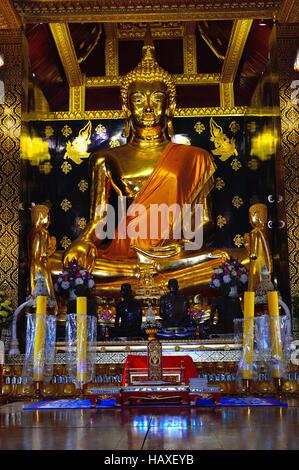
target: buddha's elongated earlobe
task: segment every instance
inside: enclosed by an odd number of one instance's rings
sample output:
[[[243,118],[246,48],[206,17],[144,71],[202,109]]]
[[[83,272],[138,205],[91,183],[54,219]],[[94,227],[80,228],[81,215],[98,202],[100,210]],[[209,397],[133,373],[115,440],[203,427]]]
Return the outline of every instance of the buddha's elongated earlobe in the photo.
[[[169,117],[167,119],[167,132],[170,139],[174,136],[174,131],[173,126],[172,119],[173,118]]]
[[[125,124],[124,133],[124,137],[127,138],[130,136],[132,128],[131,115],[131,113],[129,109],[127,108],[124,109],[125,113]]]

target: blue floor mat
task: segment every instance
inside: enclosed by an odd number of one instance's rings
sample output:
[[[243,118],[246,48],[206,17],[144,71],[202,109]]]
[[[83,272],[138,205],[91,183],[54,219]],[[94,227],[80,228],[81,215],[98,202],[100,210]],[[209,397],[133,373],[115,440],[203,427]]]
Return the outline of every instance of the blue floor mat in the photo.
[[[91,401],[88,399],[59,399],[57,400],[49,400],[35,403],[29,406],[24,407],[23,410],[36,410],[36,409],[40,410],[61,409],[91,409]],[[97,404],[96,408],[101,408],[115,406],[115,398],[110,400],[101,400],[101,404]]]

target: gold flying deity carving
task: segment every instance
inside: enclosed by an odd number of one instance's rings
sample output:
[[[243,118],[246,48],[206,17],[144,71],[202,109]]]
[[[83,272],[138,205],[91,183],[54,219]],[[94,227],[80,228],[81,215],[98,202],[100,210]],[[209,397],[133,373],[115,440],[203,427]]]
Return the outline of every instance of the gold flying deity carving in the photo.
[[[97,227],[106,219],[103,209],[109,201],[110,193],[120,196],[126,196],[128,203],[142,204],[145,209],[145,223],[150,215],[148,209],[151,204],[189,204],[193,207],[197,203],[201,203],[204,209],[203,226],[203,239],[205,244],[209,241],[213,232],[213,225],[210,215],[209,193],[213,186],[213,175],[216,167],[209,153],[203,149],[174,143],[169,140],[173,137],[172,118],[174,114],[176,89],[171,75],[159,66],[154,56],[155,49],[149,33],[143,47],[143,58],[136,68],[125,76],[122,82],[121,93],[123,112],[126,117],[125,132],[127,144],[98,151],[90,156],[90,165],[92,180],[90,186],[91,199],[90,220],[81,234],[64,253],[64,267],[73,259],[77,260],[82,267],[91,270],[103,288],[112,290],[129,277],[131,283],[140,273],[140,263],[155,263],[156,273],[164,282],[175,275],[183,287],[208,282],[213,268],[227,257],[227,253],[220,251],[212,253],[206,250],[205,245],[199,250],[186,250],[183,240],[174,239],[173,234],[175,219],[170,220],[170,232],[166,238],[160,231],[156,237],[135,238],[132,236],[122,239],[116,227],[113,239],[104,242],[97,236]],[[137,218],[132,215],[126,215],[122,221],[126,226]],[[59,259],[54,257],[52,261],[52,272],[59,270]]]
[[[90,153],[87,150],[88,146],[91,142],[90,137],[91,139],[91,135],[92,125],[90,121],[79,131],[79,135],[72,141],[68,141],[66,147],[66,152],[63,159],[71,159],[74,163],[79,164],[85,159],[89,157]]]
[[[270,248],[267,235],[267,217],[268,217],[266,204],[253,204],[249,210],[249,219],[253,228],[251,232],[244,235],[245,246],[249,256],[250,261],[249,270],[248,291],[255,291],[263,278],[262,273],[263,268],[266,268],[269,274],[271,275],[273,271],[273,266]]]
[[[225,161],[234,155],[237,156],[238,152],[236,148],[235,139],[233,138],[229,139],[224,133],[222,127],[215,122],[211,117],[210,122],[211,141],[214,142],[215,148],[212,152],[214,155],[219,157],[221,161]]]

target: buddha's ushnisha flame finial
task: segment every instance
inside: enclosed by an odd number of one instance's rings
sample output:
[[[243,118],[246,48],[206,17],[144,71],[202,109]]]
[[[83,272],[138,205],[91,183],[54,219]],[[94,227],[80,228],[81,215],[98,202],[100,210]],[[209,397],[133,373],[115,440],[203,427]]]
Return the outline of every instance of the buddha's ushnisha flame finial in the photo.
[[[128,90],[131,84],[140,81],[150,82],[157,81],[164,83],[167,87],[169,98],[169,105],[174,104],[176,92],[174,82],[170,74],[161,67],[159,65],[155,58],[155,48],[152,37],[149,24],[148,23],[145,35],[143,48],[142,49],[142,59],[135,69],[134,69],[124,76],[121,87],[121,94],[123,106],[127,107]]]

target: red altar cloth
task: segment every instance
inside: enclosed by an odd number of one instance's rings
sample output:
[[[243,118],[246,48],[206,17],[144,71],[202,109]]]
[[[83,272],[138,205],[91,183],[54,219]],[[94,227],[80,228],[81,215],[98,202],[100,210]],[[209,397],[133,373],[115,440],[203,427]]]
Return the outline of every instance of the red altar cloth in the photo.
[[[164,367],[168,370],[172,368],[176,369],[180,369],[183,362],[185,377],[185,383],[188,385],[191,377],[198,377],[198,373],[195,365],[191,357],[187,355],[180,355],[176,356],[162,356],[162,376]],[[121,385],[122,386],[126,385],[126,380],[127,372],[128,368],[141,369],[148,370],[148,355],[139,356],[133,355],[128,355],[125,363]]]

